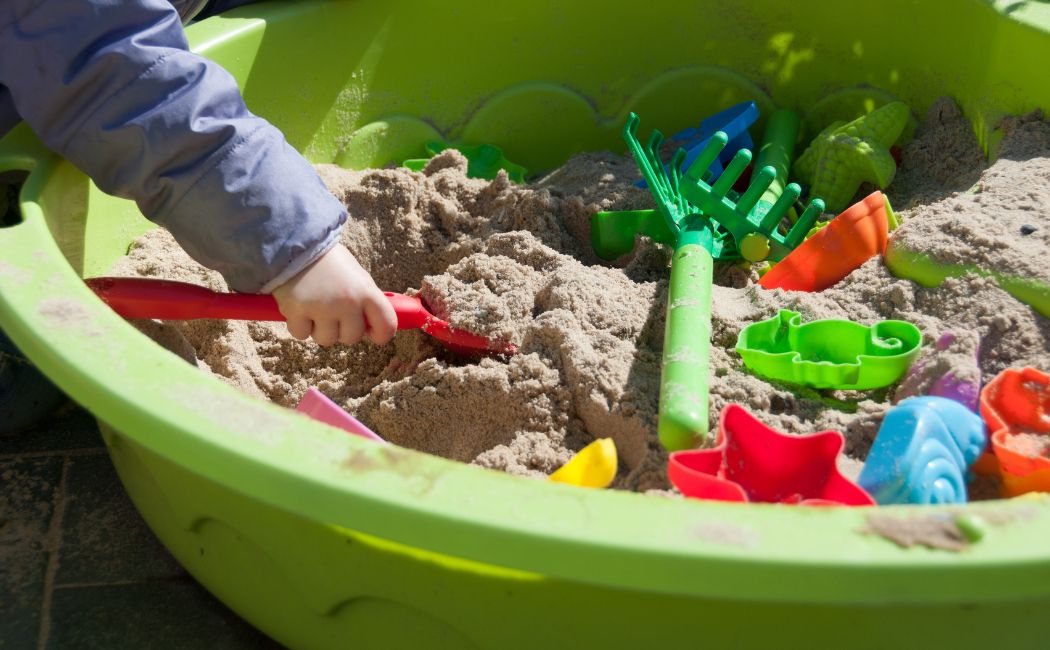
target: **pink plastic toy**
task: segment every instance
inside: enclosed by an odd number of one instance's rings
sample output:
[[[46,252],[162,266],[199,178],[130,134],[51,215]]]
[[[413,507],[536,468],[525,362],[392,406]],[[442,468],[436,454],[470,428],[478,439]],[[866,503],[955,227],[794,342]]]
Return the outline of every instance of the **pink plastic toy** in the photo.
[[[296,410],[318,421],[344,430],[350,433],[381,443],[388,444],[379,436],[328,398],[316,388],[310,387],[297,406]]]
[[[688,497],[713,500],[818,505],[875,505],[873,498],[861,488],[843,476],[837,468],[837,459],[844,446],[842,433],[831,431],[799,436],[783,434],[763,424],[740,405],[730,404],[722,411],[716,446],[710,449],[678,451],[669,455],[668,478],[682,494]]]

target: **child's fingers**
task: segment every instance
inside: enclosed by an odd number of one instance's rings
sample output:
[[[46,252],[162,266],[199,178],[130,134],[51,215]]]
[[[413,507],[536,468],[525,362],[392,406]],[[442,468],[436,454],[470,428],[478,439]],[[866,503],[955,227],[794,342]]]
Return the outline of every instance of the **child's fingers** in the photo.
[[[360,308],[348,310],[342,317],[339,322],[339,335],[338,340],[345,345],[353,345],[359,342],[362,338],[365,330],[364,315]]]
[[[397,316],[389,301],[380,293],[377,298],[373,298],[366,300],[363,306],[367,320],[367,335],[375,344],[382,345],[388,343],[395,335],[397,327]]]
[[[295,338],[301,340],[305,340],[312,334],[314,325],[311,319],[303,317],[289,317],[287,320],[287,327],[290,334]]]
[[[312,337],[317,344],[324,347],[330,346],[340,339],[340,322],[334,319],[328,319],[318,322],[315,321],[313,330]]]

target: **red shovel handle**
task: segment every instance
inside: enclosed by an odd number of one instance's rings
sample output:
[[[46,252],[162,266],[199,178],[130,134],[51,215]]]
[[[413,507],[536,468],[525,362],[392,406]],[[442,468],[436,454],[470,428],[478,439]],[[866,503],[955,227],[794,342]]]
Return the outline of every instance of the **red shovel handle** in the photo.
[[[215,292],[198,285],[168,280],[141,278],[117,278],[103,277],[87,279],[86,283],[105,303],[122,317],[132,319],[189,320],[206,318],[261,321],[286,321],[272,295],[225,293]],[[432,317],[417,298],[395,293],[384,292],[396,312],[399,330],[422,328]]]

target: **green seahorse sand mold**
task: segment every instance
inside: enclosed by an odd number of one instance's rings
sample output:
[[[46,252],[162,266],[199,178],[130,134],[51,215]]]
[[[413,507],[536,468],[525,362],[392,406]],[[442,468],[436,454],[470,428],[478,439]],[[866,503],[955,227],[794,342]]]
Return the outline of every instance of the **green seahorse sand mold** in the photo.
[[[491,180],[495,179],[500,169],[505,170],[510,180],[517,183],[523,183],[528,170],[524,167],[507,160],[499,147],[490,144],[470,145],[456,145],[435,141],[426,143],[426,149],[431,156],[435,156],[448,148],[454,148],[461,152],[468,161],[467,177]],[[421,171],[426,165],[430,158],[406,159],[402,165],[414,171]]]
[[[920,351],[922,336],[917,326],[904,321],[888,320],[867,326],[848,320],[826,319],[802,324],[800,313],[782,309],[775,317],[746,326],[739,332],[736,348],[748,368],[757,374],[775,380],[823,389],[866,390],[887,386],[897,381],[905,373]]]
[[[889,103],[848,123],[836,122],[824,129],[796,161],[793,168],[796,178],[809,187],[809,197],[823,198],[827,210],[837,213],[845,209],[863,182],[868,182],[883,190],[892,182],[896,172],[896,164],[889,150],[908,124],[911,111],[905,103],[897,101]]]

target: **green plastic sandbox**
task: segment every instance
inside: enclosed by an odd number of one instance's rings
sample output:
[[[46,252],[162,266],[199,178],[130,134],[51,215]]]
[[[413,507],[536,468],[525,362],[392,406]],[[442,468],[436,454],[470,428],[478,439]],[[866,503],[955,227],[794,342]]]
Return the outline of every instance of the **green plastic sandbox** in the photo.
[[[956,552],[898,545],[862,532],[875,509],[738,505],[589,490],[519,478],[363,440],[245,396],[169,354],[106,308],[79,280],[104,273],[149,226],[132,203],[105,196],[71,165],[46,152],[23,126],[0,143],[0,169],[32,170],[22,192],[23,223],[0,230],[0,325],[43,371],[98,418],[122,482],[155,533],[199,581],[252,624],[293,648],[657,648],[672,643],[707,648],[1038,648],[1050,646],[1042,616],[1050,605],[1050,498],[1039,496],[949,510],[920,507],[879,508],[878,515],[934,520],[968,512],[988,522],[983,538]],[[361,168],[424,155],[423,144],[435,140],[493,143],[530,170],[551,169],[579,150],[624,150],[619,132],[629,110],[669,133],[740,100],[755,99],[766,116],[778,105],[818,120],[902,97],[919,116],[942,94],[958,99],[982,144],[994,156],[999,116],[1050,106],[1050,34],[1050,4],[964,0],[857,0],[841,6],[821,0],[444,2],[358,0],[257,5],[188,28],[195,49],[221,63],[241,82],[248,106],[280,127],[311,160]]]

